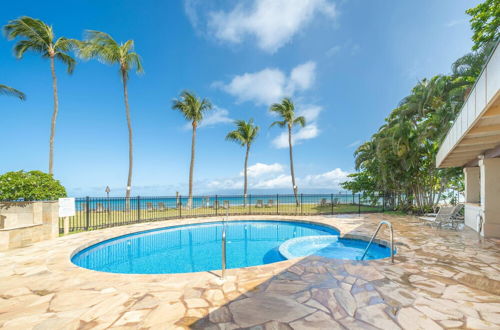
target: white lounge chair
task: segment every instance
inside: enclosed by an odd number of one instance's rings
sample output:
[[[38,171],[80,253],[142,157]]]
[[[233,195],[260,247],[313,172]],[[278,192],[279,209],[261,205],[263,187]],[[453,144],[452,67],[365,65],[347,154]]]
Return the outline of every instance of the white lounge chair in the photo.
[[[436,216],[427,216],[419,217],[419,219],[430,222],[431,225],[435,225],[439,227],[442,227],[450,224],[452,228],[456,229],[457,225],[461,222],[463,222],[463,220],[457,218],[459,214],[463,207],[463,204],[458,204],[455,206],[444,206],[440,207],[438,212],[437,212]]]

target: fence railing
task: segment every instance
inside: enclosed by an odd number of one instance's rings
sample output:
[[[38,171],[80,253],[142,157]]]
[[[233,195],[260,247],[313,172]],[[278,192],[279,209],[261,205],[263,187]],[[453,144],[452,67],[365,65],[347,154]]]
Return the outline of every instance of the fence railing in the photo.
[[[93,230],[136,223],[173,219],[228,215],[299,215],[344,214],[375,212],[384,212],[390,205],[382,195],[369,198],[359,194],[300,194],[296,196],[292,194],[264,194],[254,195],[250,194],[246,196],[238,195],[227,195],[193,196],[190,200],[187,196],[167,197],[144,197],[140,196],[128,198],[122,197],[92,197],[76,198],[76,215],[69,218],[69,232]],[[60,233],[64,233],[64,223],[62,217],[59,222]]]

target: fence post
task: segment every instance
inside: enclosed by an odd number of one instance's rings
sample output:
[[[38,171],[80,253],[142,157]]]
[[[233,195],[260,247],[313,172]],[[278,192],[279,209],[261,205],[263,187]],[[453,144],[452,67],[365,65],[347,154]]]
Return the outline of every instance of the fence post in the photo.
[[[140,222],[141,221],[140,204],[140,196],[137,196],[137,214],[138,218],[137,222]]]
[[[89,231],[90,221],[90,199],[88,195],[86,198],[86,223],[85,230]]]
[[[179,195],[179,201],[178,205],[179,209],[179,218],[182,218],[182,197],[183,196]]]
[[[358,215],[362,214],[361,213],[361,201],[360,194],[358,194]],[[354,199],[354,194],[353,197]]]
[[[353,193],[352,196],[352,204],[355,205],[355,193]]]
[[[303,193],[301,193],[301,200],[300,204],[301,210],[301,215],[303,215]]]
[[[333,197],[333,192],[331,195],[331,213],[333,216],[334,212]]]
[[[215,206],[216,216],[218,216],[218,203],[219,205],[218,200],[218,195],[215,195]]]
[[[276,195],[277,199],[276,202],[277,200],[276,207],[276,214],[279,215],[279,194]]]
[[[249,194],[249,213],[251,216],[251,205],[252,201],[251,198],[251,194]]]

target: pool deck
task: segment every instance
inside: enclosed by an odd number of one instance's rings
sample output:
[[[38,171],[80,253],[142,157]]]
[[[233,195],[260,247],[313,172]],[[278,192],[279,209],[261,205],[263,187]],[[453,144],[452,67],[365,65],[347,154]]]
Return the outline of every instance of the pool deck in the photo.
[[[304,216],[300,217],[240,216],[236,219],[279,219],[311,221],[332,226],[340,230],[342,235],[369,237],[381,219],[392,221],[398,250],[394,265],[387,259],[367,261],[346,261],[309,257],[249,268],[228,270],[225,283],[220,283],[216,272],[156,275],[109,274],[80,268],[70,263],[70,257],[76,249],[112,237],[138,231],[174,225],[221,220],[216,218],[172,220],[132,225],[76,234],[22,248],[0,253],[0,327],[11,329],[148,329],[234,329],[241,328],[264,329],[375,329],[500,328],[500,240],[484,239],[471,230],[455,231],[431,228],[413,217],[382,214],[369,214],[360,216]],[[387,239],[388,232],[384,227],[381,237]]]

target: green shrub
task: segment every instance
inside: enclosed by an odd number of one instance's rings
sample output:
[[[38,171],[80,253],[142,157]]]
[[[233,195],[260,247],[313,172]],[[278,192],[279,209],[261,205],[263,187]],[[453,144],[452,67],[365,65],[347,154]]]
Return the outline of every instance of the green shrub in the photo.
[[[21,170],[16,172],[8,172],[0,176],[0,200],[18,200],[22,199],[27,201],[40,200],[53,200],[67,196],[65,188],[61,185],[59,181],[54,179],[52,175],[39,171],[35,171],[25,172]]]

